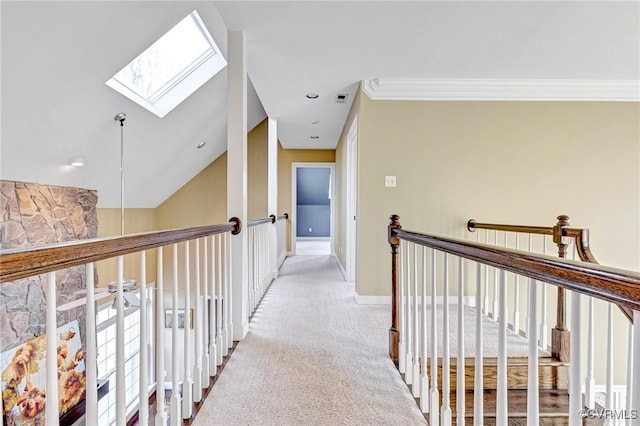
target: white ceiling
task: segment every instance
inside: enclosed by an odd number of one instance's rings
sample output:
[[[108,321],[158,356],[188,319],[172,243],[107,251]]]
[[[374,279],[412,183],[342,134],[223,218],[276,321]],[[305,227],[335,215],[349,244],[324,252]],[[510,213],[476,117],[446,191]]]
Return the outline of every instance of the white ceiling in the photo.
[[[254,125],[264,117],[260,101],[269,116],[278,120],[279,137],[284,148],[335,148],[360,80],[379,78],[452,79],[639,81],[640,72],[640,2],[453,2],[307,1],[299,2],[245,1],[211,2],[2,2],[2,178],[88,187],[99,190],[99,206],[119,207],[119,129],[112,116],[123,110],[129,115],[125,124],[127,207],[155,207],[226,150],[226,72],[221,72],[162,120],[109,89],[103,82],[196,7],[220,48],[226,53],[226,29],[242,29],[246,34],[249,75],[259,97],[249,99],[249,122]],[[63,166],[73,155],[85,155],[88,164],[79,170]],[[349,93],[348,104],[334,103],[337,93]],[[316,101],[305,98],[308,91],[321,95]],[[209,143],[200,151],[194,146],[205,139]]]

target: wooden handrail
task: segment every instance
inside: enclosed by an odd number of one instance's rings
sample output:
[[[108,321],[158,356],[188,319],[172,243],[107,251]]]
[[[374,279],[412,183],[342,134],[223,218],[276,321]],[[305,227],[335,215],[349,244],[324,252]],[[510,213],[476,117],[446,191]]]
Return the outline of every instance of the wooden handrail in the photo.
[[[553,227],[530,226],[510,225],[501,224],[479,223],[474,220],[475,219],[470,219],[467,223],[467,228],[471,233],[478,229],[498,230],[503,231],[525,233],[536,234],[549,235],[553,235]]]
[[[558,217],[559,221],[557,225],[553,227],[530,226],[484,223],[480,223],[471,218],[467,223],[467,228],[471,233],[478,229],[497,230],[502,231],[555,236],[554,242],[559,245],[561,237],[565,237],[572,238],[575,242],[578,255],[583,262],[598,263],[590,250],[589,243],[589,230],[581,228],[572,228],[568,227],[568,216],[560,215]]]
[[[265,218],[253,219],[247,221],[248,225],[248,227],[251,227],[259,225],[265,223],[276,223],[277,220],[287,220],[288,218],[288,213],[284,213],[283,215],[277,217],[273,214]]]
[[[183,229],[156,231],[113,237],[99,238],[70,242],[53,244],[23,249],[0,250],[0,282],[6,282],[93,262],[176,243],[226,232],[238,233],[241,228],[241,222],[236,218],[232,218],[229,223]]]
[[[631,309],[640,310],[640,273],[594,264],[586,264],[581,262],[544,255],[534,254],[527,252],[467,241],[427,235],[389,226],[389,238],[395,237],[511,272],[584,294]]]

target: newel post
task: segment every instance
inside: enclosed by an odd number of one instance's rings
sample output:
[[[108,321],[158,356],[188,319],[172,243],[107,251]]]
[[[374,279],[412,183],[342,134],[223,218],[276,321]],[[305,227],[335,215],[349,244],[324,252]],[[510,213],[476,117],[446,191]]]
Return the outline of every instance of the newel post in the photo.
[[[391,326],[389,330],[389,354],[391,359],[394,364],[398,365],[399,361],[399,342],[398,319],[398,286],[399,282],[398,275],[398,253],[400,240],[395,234],[393,230],[402,229],[400,224],[398,215],[393,215],[389,217],[391,221],[388,227],[388,240],[391,247],[391,306],[392,310],[391,319]]]
[[[558,287],[557,292],[557,319],[555,328],[552,331],[552,356],[563,362],[569,362],[570,358],[570,331],[566,329],[565,296],[565,289]],[[565,229],[570,227],[568,215],[559,215],[557,224],[553,228],[553,241],[558,247],[558,254],[560,258],[567,258],[567,248],[569,244],[566,242]]]

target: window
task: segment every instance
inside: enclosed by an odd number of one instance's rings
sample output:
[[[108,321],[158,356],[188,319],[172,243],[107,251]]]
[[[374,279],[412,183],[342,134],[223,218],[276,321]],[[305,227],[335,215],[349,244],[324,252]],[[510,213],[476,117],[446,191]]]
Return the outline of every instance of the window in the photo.
[[[98,378],[109,380],[109,392],[98,402],[98,416],[96,420],[98,426],[107,426],[115,424],[116,414],[116,385],[116,310],[111,308],[111,303],[101,306],[97,315],[97,326]],[[139,308],[133,307],[125,310],[124,332],[125,354],[125,363],[124,367],[125,377],[125,400],[128,417],[136,411],[138,406],[140,367],[140,339],[139,330],[141,318]],[[148,312],[147,321],[149,328],[147,344],[150,352],[150,362],[153,356],[152,352],[155,347],[152,342],[154,333],[153,324],[154,313],[152,307],[156,305],[153,299],[154,292],[152,287],[147,287],[147,300]],[[153,370],[153,364],[149,362],[149,384],[154,383]]]
[[[106,82],[107,85],[160,117],[163,117],[227,65],[227,63],[196,10],[186,17]]]

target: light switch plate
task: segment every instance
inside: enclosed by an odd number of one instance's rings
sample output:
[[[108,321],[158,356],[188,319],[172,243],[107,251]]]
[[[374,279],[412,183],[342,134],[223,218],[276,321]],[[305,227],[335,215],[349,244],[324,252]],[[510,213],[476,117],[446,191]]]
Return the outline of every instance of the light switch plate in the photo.
[[[385,176],[385,187],[396,187],[396,176]]]

